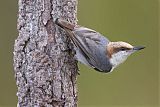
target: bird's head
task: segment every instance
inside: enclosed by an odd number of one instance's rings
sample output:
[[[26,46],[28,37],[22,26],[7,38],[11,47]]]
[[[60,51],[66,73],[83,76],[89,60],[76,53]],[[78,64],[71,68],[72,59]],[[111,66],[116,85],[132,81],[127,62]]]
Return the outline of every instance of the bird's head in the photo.
[[[137,51],[146,48],[142,46],[135,46],[135,47],[129,44],[129,43],[118,41],[120,42],[110,42],[107,46],[107,56],[109,57],[110,63],[111,63],[113,67],[112,67],[113,69],[112,70],[120,64],[124,62],[127,58],[129,56],[133,53]]]

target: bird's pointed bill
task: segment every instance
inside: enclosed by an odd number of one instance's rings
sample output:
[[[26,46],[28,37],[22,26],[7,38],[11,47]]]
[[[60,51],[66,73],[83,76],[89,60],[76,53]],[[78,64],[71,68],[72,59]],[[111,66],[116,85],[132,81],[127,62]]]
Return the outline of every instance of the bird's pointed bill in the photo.
[[[145,48],[144,46],[136,46],[132,49],[136,51],[141,50]]]

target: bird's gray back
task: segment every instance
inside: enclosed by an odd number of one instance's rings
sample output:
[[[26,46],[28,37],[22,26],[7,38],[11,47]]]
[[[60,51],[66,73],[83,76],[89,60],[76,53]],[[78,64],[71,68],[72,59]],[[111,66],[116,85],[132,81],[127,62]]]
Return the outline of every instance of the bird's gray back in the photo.
[[[109,60],[107,56],[106,49],[107,46],[110,41],[99,33],[93,30],[83,27],[77,27],[79,28],[75,28],[74,33],[75,35],[82,44],[86,49],[92,57],[92,58],[94,58],[87,62],[92,65],[96,67],[96,69],[99,68],[99,71],[109,71],[111,68],[111,63],[110,65]]]

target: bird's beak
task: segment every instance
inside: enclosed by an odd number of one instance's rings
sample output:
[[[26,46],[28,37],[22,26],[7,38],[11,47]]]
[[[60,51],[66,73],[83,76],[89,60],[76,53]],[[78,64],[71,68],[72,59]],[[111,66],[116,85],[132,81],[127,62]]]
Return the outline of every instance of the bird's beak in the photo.
[[[136,51],[141,50],[145,48],[144,46],[136,46],[132,49]]]

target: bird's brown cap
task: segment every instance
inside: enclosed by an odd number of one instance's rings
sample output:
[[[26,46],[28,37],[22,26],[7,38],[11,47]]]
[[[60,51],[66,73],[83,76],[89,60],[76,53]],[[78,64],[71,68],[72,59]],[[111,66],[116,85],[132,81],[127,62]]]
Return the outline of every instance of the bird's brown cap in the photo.
[[[133,49],[133,46],[128,43],[120,41],[118,42],[110,42],[107,46],[107,54],[110,59],[112,56],[112,54],[116,53],[123,50],[128,50]]]

